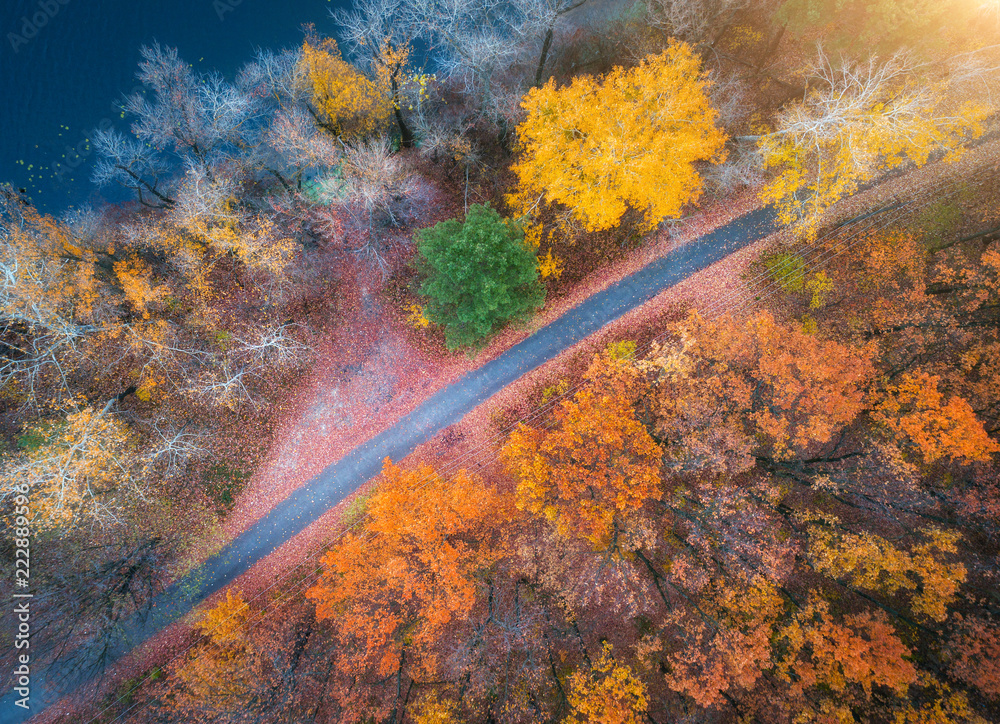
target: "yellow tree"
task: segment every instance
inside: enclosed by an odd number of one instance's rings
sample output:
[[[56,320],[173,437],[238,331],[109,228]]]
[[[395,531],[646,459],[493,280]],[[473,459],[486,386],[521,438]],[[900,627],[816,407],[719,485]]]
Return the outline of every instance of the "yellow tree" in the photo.
[[[137,439],[124,423],[111,414],[112,400],[101,411],[89,406],[70,410],[62,420],[38,423],[26,429],[21,439],[24,451],[4,462],[0,470],[0,494],[5,494],[16,485],[30,485],[34,526],[39,530],[64,530],[88,521],[102,525],[116,522],[129,497],[137,492]]]
[[[648,708],[648,698],[645,685],[637,678],[630,667],[612,658],[612,646],[605,642],[602,654],[592,665],[589,671],[579,670],[569,677],[567,699],[571,710],[568,716],[563,720],[563,724],[638,724],[644,721],[643,715]]]
[[[389,74],[382,73],[373,81],[343,60],[335,41],[329,38],[321,40],[306,40],[303,45],[301,59],[295,71],[299,88],[309,95],[308,108],[320,126],[335,136],[343,138],[357,138],[367,136],[386,127],[393,109],[393,100]],[[388,62],[405,63],[405,50],[388,54]]]
[[[804,100],[791,104],[780,113],[774,132],[756,138],[765,166],[776,170],[776,175],[762,191],[762,200],[776,204],[782,223],[797,223],[806,234],[815,234],[821,215],[829,206],[857,190],[860,185],[882,171],[910,162],[922,166],[935,150],[957,151],[966,137],[980,135],[987,110],[983,105],[951,102],[942,87],[918,81],[903,61],[897,58],[881,64],[874,58],[861,65],[846,63],[837,68],[821,53],[814,74],[816,83]]]
[[[114,263],[113,250],[85,248],[66,226],[26,205],[5,188],[0,187],[0,328],[7,351],[0,359],[0,385],[15,383],[28,402],[32,402],[48,384],[53,384],[60,398],[65,391],[67,377],[85,357],[81,345],[94,331],[108,305],[109,290],[103,280]]]
[[[184,690],[177,695],[175,703],[184,708],[231,712],[246,704],[248,697],[253,690],[256,678],[253,673],[254,649],[248,638],[249,607],[239,591],[234,595],[229,589],[225,598],[202,614],[196,625],[197,629],[208,638],[205,644],[194,649],[177,671],[177,677],[184,685]]]
[[[376,77],[379,83],[389,91],[402,147],[412,147],[414,138],[402,114],[400,91],[406,79],[404,74],[411,55],[412,43],[416,29],[412,23],[407,21],[407,10],[396,0],[361,0],[347,7],[333,11],[332,15],[338,27],[338,35],[347,45],[348,53],[363,70]]]
[[[649,229],[665,218],[679,215],[682,207],[700,196],[702,183],[694,163],[723,159],[725,135],[716,125],[717,114],[705,93],[709,82],[702,74],[699,58],[688,45],[674,41],[664,53],[647,57],[636,69],[616,68],[601,80],[587,75],[575,78],[570,85],[558,89],[553,81],[529,91],[521,103],[528,116],[517,131],[524,156],[514,167],[522,187],[513,202],[528,211],[540,197],[569,207],[590,231],[613,228],[629,207],[643,211]]]
[[[898,548],[882,537],[869,533],[840,533],[825,527],[812,527],[809,531],[809,555],[816,570],[837,580],[861,588],[893,596],[900,592],[911,593],[910,607],[915,614],[940,622],[947,620],[949,606],[954,600],[967,574],[964,564],[946,560],[958,553],[959,534],[932,528],[921,531],[925,539],[908,551]]]
[[[933,676],[925,672],[920,672],[918,684],[923,691],[921,696],[910,697],[901,701],[892,721],[893,724],[988,724],[987,720],[978,715],[970,703],[966,692],[953,690],[951,686],[943,683]]]

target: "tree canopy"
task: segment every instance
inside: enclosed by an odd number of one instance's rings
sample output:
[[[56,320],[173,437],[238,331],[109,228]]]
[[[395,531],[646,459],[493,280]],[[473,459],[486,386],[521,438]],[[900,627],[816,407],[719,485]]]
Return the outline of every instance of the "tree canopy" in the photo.
[[[451,349],[479,344],[509,320],[522,318],[544,304],[545,291],[539,281],[535,252],[525,241],[523,228],[515,221],[503,219],[496,211],[481,205],[472,205],[464,222],[452,218],[417,233],[417,268],[421,275],[419,292],[427,298],[425,313],[429,320],[444,327],[447,343]]]
[[[699,58],[688,44],[673,42],[662,53],[646,57],[635,69],[615,68],[604,79],[581,75],[559,89],[553,79],[540,88],[530,90],[521,102],[527,117],[517,130],[524,156],[513,166],[520,180],[519,203],[529,208],[538,197],[569,206],[589,231],[615,227],[629,207],[643,211],[648,229],[669,217],[679,216],[682,206],[699,198],[703,187],[696,163],[703,161],[718,161],[724,158],[725,133],[716,125],[717,113],[707,97],[708,80],[703,76]]]

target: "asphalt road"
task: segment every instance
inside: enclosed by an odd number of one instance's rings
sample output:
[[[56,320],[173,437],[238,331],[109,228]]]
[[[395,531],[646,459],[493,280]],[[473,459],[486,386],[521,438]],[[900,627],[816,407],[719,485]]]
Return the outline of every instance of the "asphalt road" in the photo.
[[[664,290],[772,232],[777,226],[771,207],[755,211],[673,251],[586,300],[495,359],[443,389],[384,432],[362,444],[276,505],[269,513],[217,555],[159,595],[152,616],[127,622],[109,657],[113,662],[237,578],[380,472],[385,457],[399,461],[439,431],[461,420],[463,416],[495,393]],[[56,666],[48,672],[32,671],[30,708],[27,712],[15,706],[16,697],[12,692],[0,699],[0,722],[22,722],[87,681],[88,677]]]

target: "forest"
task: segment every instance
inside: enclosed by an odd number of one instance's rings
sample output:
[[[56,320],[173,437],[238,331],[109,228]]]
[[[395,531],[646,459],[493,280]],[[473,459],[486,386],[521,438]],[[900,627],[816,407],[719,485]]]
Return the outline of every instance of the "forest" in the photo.
[[[143,46],[137,93],[120,99],[127,126],[94,131],[94,185],[128,191],[130,200],[48,216],[12,185],[0,186],[0,506],[4,580],[16,581],[15,551],[31,536],[32,666],[81,673],[100,685],[36,721],[458,724],[463,723],[989,724],[1000,720],[1000,481],[1000,2],[984,0],[359,0],[304,30],[300,47],[259,51],[232,77],[196,71],[170,45]],[[301,405],[296,396],[330,355],[342,390],[368,337],[402,339],[439,387],[524,339],[552,315],[621,277],[627,261],[763,206],[773,210],[774,228],[724,284],[605,332],[493,401],[476,420],[446,430],[357,492],[310,549],[268,582],[230,586],[172,625],[166,652],[129,668],[117,661],[112,643],[126,621],[151,613],[156,597],[245,530],[239,502],[257,495],[258,517],[279,501],[254,489]],[[4,618],[4,676],[14,669],[14,622]]]

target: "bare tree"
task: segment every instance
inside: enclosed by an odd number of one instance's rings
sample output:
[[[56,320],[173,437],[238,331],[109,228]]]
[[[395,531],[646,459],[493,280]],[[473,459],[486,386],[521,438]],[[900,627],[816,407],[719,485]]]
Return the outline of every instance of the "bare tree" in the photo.
[[[177,50],[154,45],[141,48],[142,59],[137,77],[151,92],[151,100],[144,94],[134,94],[126,99],[125,109],[136,118],[131,129],[138,139],[160,150],[170,149],[182,157],[189,157],[210,175],[213,165],[227,158],[234,158],[245,149],[257,145],[259,139],[262,104],[257,96],[227,82],[218,74],[197,74],[179,58]]]
[[[254,95],[278,108],[285,108],[299,100],[299,89],[295,79],[296,68],[301,58],[301,49],[275,51],[261,49],[256,52],[254,60],[242,67],[237,75],[235,84],[242,92]]]
[[[517,102],[527,84],[540,84],[558,26],[570,12],[584,5],[587,0],[360,0],[349,10],[340,10],[332,13],[340,28],[340,35],[353,55],[367,71],[389,74],[404,146],[408,144],[411,135],[399,107],[399,66],[391,66],[392,54],[387,52],[420,41],[432,51],[443,78],[451,81],[476,104],[480,112],[491,120],[510,119],[517,113]]]
[[[127,137],[114,129],[94,131],[94,147],[99,157],[92,175],[92,180],[99,186],[116,183],[136,191],[139,200],[143,205],[163,208],[173,205],[174,200],[158,189],[160,176],[166,171],[166,167],[154,148],[135,139]],[[149,194],[157,199],[159,203],[152,203],[143,196]]]
[[[339,174],[329,177],[320,183],[320,198],[327,203],[338,202],[344,204],[357,225],[372,231],[378,223],[400,225],[398,215],[405,201],[411,181],[411,176],[399,158],[392,154],[388,138],[377,139],[346,144],[344,158]]]
[[[756,5],[771,4],[766,0],[650,0],[646,4],[647,17],[650,25],[671,36],[693,44],[707,43],[711,45],[733,22],[740,12]]]
[[[162,538],[154,536],[131,538],[126,536],[114,541],[94,544],[92,538],[84,545],[74,541],[65,541],[60,546],[62,556],[56,555],[53,560],[58,562],[51,571],[40,572],[45,582],[35,600],[38,605],[38,630],[45,633],[36,637],[39,645],[38,657],[46,662],[50,679],[66,678],[74,681],[99,676],[130,645],[123,630],[130,624],[146,619],[151,613],[155,595],[162,589],[164,568],[172,547]]]
[[[496,116],[494,106],[495,86],[518,60],[524,44],[534,30],[534,20],[526,15],[525,9],[516,3],[497,0],[370,0],[359,6],[356,14],[337,16],[348,24],[345,39],[352,48],[361,39],[388,30],[395,44],[419,38],[434,53],[436,62],[446,76],[457,83],[463,92],[478,104],[482,113],[492,117]]]
[[[384,227],[401,225],[412,204],[413,178],[401,159],[392,153],[388,140],[384,138],[347,145],[340,175],[331,177],[321,184],[321,198],[329,202],[336,202],[346,218],[344,239],[349,251],[364,260],[387,277],[390,270],[389,254],[399,243],[397,235],[383,232]]]
[[[163,478],[169,478],[182,474],[187,468],[190,462],[207,454],[209,438],[206,432],[192,429],[191,422],[179,427],[168,419],[160,419],[148,425],[151,431],[152,444],[146,452],[144,458],[146,468],[158,471]]]
[[[534,86],[540,86],[544,78],[544,71],[556,29],[561,20],[570,13],[586,4],[587,0],[518,0],[523,6],[522,13],[527,22],[526,34],[537,34],[541,36],[541,45],[533,79]]]
[[[341,162],[344,148],[329,134],[318,128],[313,118],[303,107],[295,106],[278,112],[274,118],[266,136],[267,145],[275,151],[277,165],[289,175],[301,181],[301,175],[308,170],[321,172],[337,166]],[[291,190],[290,185],[280,175],[286,190]]]
[[[706,184],[720,193],[727,194],[745,188],[755,188],[764,182],[764,171],[761,157],[753,149],[749,149],[743,146],[738,146],[731,152],[724,163],[714,164],[705,170],[704,177]]]
[[[194,398],[235,409],[240,403],[247,402],[256,405],[258,401],[253,389],[255,382],[276,371],[293,369],[304,363],[312,352],[311,348],[297,337],[295,332],[302,329],[300,325],[288,323],[273,325],[264,325],[244,337],[232,337],[230,348],[224,354],[216,355],[205,363],[200,370],[188,374],[184,383],[184,391]]]
[[[230,202],[238,193],[236,180],[227,175],[209,176],[202,167],[196,164],[189,164],[185,175],[176,192],[176,205],[170,210],[169,218],[179,226],[190,229],[198,222],[235,224],[239,219],[239,215],[234,211]]]

